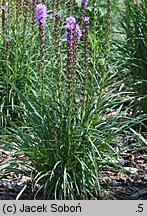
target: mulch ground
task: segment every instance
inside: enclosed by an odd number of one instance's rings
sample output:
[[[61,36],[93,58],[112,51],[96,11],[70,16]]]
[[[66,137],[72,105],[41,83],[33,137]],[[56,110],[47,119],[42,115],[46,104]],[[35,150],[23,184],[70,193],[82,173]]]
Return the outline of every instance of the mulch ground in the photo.
[[[122,156],[123,160],[123,167],[136,168],[136,171],[132,174],[128,172],[121,170],[116,170],[109,166],[102,167],[100,174],[101,178],[100,182],[109,200],[147,200],[147,146],[143,144],[141,148],[137,146],[132,148],[128,148]],[[31,178],[20,174],[16,174],[12,173],[4,178],[0,179],[0,200],[15,200],[22,189],[24,189],[22,193],[19,197],[20,200],[30,200],[34,199],[34,195],[32,192],[31,183]],[[6,152],[2,150],[0,152],[0,164],[5,164],[12,157],[11,153]],[[35,199],[40,200],[45,199],[42,192],[39,192],[35,198]],[[98,199],[102,199],[100,196]]]
[[[147,150],[141,151],[137,147],[136,149],[130,150],[126,156],[124,160],[124,167],[136,168],[137,171],[133,174],[128,173],[124,171],[118,172],[120,171],[115,171],[109,168],[102,171],[101,174],[103,177],[103,181],[107,182],[108,186],[109,187],[105,187],[105,190],[111,199],[122,200],[147,200]]]

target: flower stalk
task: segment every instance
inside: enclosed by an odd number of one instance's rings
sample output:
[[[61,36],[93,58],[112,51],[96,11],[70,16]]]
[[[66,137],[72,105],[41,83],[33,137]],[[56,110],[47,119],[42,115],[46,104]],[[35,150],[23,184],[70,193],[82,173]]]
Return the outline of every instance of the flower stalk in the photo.
[[[6,61],[6,68],[5,66],[6,70],[6,80],[8,80],[8,40],[6,38],[6,5],[4,5],[0,8],[2,8],[2,27],[3,41],[3,46],[5,50],[5,57],[4,57]]]
[[[84,69],[84,85],[83,92],[84,90],[83,95],[83,101],[81,113],[83,116],[85,108],[86,104],[87,87],[88,81],[88,63],[89,59],[88,52],[88,40],[89,30],[89,26],[90,22],[89,21],[89,17],[85,17],[84,22],[84,30],[85,28],[84,37],[84,64],[85,62]],[[82,118],[83,120],[84,115]]]
[[[22,9],[23,19],[23,35],[25,35],[26,29],[29,24],[29,20],[27,19],[29,19],[28,12],[30,10],[32,10],[32,6],[30,2],[31,1],[23,1]]]
[[[1,7],[2,11],[2,31],[4,39],[5,42],[6,38],[6,5],[4,5]]]
[[[57,4],[56,0],[53,0],[53,21],[56,13],[56,8]]]
[[[6,40],[6,80],[10,79],[9,78],[9,71],[8,67],[9,55],[9,42],[10,41]]]
[[[89,26],[90,22],[89,21],[89,17],[85,17],[84,21],[85,33],[84,48],[84,55],[85,69],[84,67],[85,75],[85,88],[86,86],[87,80],[88,66],[88,40],[89,30]]]
[[[88,0],[82,0],[81,4],[82,8],[81,22],[81,26],[83,26],[84,22],[85,16],[86,7],[88,3]]]
[[[105,46],[105,52],[104,61],[104,65],[101,77],[101,84],[99,94],[98,102],[97,106],[99,109],[101,102],[101,100],[103,93],[105,82],[105,76],[107,68],[107,63],[109,52],[109,45],[110,35],[111,19],[111,10],[112,0],[107,0],[107,20],[106,31]]]
[[[110,34],[111,20],[111,12],[112,0],[107,0],[107,24],[106,29],[107,29],[106,33],[105,46],[105,62],[106,62],[108,57],[109,51],[109,46]]]
[[[32,0],[32,12],[33,10],[32,19],[32,26],[36,25],[35,24],[36,18],[36,4],[37,6],[36,0]]]
[[[4,5],[1,7],[2,11],[2,29],[3,41],[3,45],[4,51],[2,55],[3,56],[2,58],[6,61],[4,61],[5,63],[3,65],[4,76],[6,80],[6,89],[5,87],[6,99],[5,104],[7,107],[6,111],[8,116],[9,111],[8,107],[9,105],[9,87],[7,82],[9,79],[8,59],[9,57],[9,43],[6,37],[7,37],[6,28],[6,5]]]
[[[94,0],[94,26],[93,27],[94,31],[94,35],[93,48],[93,71],[95,71],[96,65],[96,47],[95,49],[96,45],[96,35],[97,29],[96,31],[97,19],[97,0]],[[93,81],[93,78],[92,79]]]
[[[73,15],[72,14],[73,8],[73,0],[69,0],[69,16]]]
[[[20,16],[21,10],[21,1],[20,0],[16,0],[16,23],[18,24]]]
[[[75,54],[76,50],[77,42],[80,40],[81,36],[81,31],[79,26],[76,22],[76,20],[74,17],[70,16],[66,19],[65,34],[65,35],[67,43],[67,110],[68,108],[67,112],[68,132],[68,141],[69,143],[68,156],[70,156],[71,150],[71,124],[73,107],[74,89],[74,84],[75,78],[74,74],[75,72],[74,61],[76,53]]]
[[[44,45],[45,40],[44,35],[44,28],[46,21],[47,13],[47,9],[45,4],[38,4],[36,7],[36,20],[38,24],[39,37],[40,45],[40,64],[39,69],[40,67],[41,81],[41,90],[43,93],[44,89],[44,67],[43,69],[44,63],[44,49],[45,43]]]
[[[61,61],[60,46],[60,16],[57,12],[57,14],[55,14],[55,51],[57,63],[57,72],[58,72],[57,76],[58,82],[57,81],[58,85],[58,95],[60,107],[60,114],[62,120],[63,117],[62,102],[62,93],[61,95],[62,91],[61,84],[62,84],[61,77]]]

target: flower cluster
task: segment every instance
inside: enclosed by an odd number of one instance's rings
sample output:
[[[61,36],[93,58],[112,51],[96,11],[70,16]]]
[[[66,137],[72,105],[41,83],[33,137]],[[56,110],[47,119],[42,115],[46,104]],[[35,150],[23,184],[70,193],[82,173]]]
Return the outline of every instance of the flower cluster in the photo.
[[[36,20],[38,23],[38,25],[40,25],[44,26],[46,21],[47,13],[47,9],[45,4],[38,4],[36,7]]]
[[[82,6],[85,7],[87,6],[88,2],[88,0],[82,0]]]
[[[84,22],[84,26],[87,28],[89,28],[90,21],[89,23],[89,17],[85,17]]]
[[[6,5],[2,5],[4,6],[1,6],[2,10],[6,11]]]
[[[39,36],[40,42],[40,71],[42,72],[40,76],[41,80],[40,78],[41,84],[41,90],[43,93],[44,89],[44,69],[43,71],[44,63],[43,65],[44,61],[44,48],[45,44],[44,43],[45,39],[44,34],[44,26],[46,22],[47,12],[47,8],[45,4],[37,4],[35,9],[36,15],[36,20],[38,23]]]
[[[66,20],[65,30],[65,35],[67,43],[67,95],[68,113],[68,117],[69,129],[70,127],[71,120],[70,118],[72,110],[72,107],[74,95],[74,85],[76,62],[77,46],[82,34],[79,26],[76,22],[76,20],[73,16],[69,16]]]
[[[79,41],[81,37],[81,34],[82,36],[81,30],[79,26],[76,22],[76,20],[73,16],[69,16],[66,20],[65,31],[66,29],[65,34],[66,39],[68,42],[68,37],[70,33],[71,40],[72,39],[74,39],[74,34]]]
[[[2,25],[3,35],[7,34],[6,33],[6,25],[5,27],[6,23],[5,25],[6,19],[6,5],[2,5],[4,6],[1,6],[2,12]]]

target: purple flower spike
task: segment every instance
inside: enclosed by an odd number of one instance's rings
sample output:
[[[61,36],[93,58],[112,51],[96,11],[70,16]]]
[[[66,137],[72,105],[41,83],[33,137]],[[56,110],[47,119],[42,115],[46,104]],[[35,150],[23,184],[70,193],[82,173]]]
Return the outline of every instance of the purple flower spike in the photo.
[[[2,5],[4,6],[1,6],[2,10],[6,11],[6,5]]]
[[[80,28],[78,24],[76,24],[76,35],[78,40],[80,40],[80,39],[82,35],[81,29]]]
[[[38,4],[36,7],[36,21],[38,22],[38,26],[39,25],[43,24],[41,25],[44,26],[46,21],[47,13],[47,9],[45,4]]]
[[[82,6],[85,7],[87,6],[88,2],[88,0],[82,0]]]
[[[72,16],[70,16],[66,19],[66,23],[72,24],[70,23],[76,23],[76,19]]]
[[[2,27],[3,35],[7,36],[6,35],[6,5],[2,5],[4,6],[1,6],[2,12]]]
[[[84,21],[84,25],[87,26],[88,26],[90,22],[89,21],[89,17],[85,17]]]
[[[74,31],[75,29],[77,39],[80,40],[81,36],[82,35],[81,30],[78,24],[76,24],[76,20],[73,16],[69,16],[66,20],[65,31],[66,29],[65,36],[68,41],[68,37],[69,31],[72,39],[74,36]]]

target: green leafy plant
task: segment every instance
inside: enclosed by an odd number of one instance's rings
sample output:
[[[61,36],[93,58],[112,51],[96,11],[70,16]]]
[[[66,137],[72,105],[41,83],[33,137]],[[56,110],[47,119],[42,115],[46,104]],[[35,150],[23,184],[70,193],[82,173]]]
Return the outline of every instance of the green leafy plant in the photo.
[[[122,14],[121,23],[124,33],[125,38],[123,42],[123,47],[122,45],[120,49],[123,59],[123,68],[125,68],[124,75],[126,76],[126,80],[130,87],[133,87],[136,92],[138,104],[140,105],[145,113],[147,112],[147,69],[146,71],[147,65],[147,21],[146,23],[147,17],[147,1],[143,0],[136,2],[132,0],[126,0],[125,3],[125,9]]]

